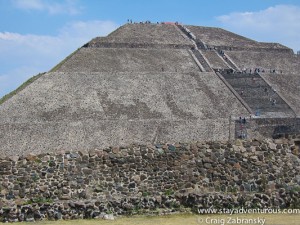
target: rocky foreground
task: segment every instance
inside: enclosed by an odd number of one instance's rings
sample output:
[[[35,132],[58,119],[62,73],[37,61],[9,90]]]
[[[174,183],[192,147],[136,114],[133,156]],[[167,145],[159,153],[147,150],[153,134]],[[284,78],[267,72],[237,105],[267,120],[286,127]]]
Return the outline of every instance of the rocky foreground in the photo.
[[[37,155],[18,156],[0,159],[0,217],[3,222],[32,221],[47,219],[105,218],[110,219],[118,215],[131,215],[139,213],[167,213],[179,211],[192,210],[196,212],[200,209],[213,208],[219,209],[244,208],[300,208],[300,172],[299,143],[300,137],[294,136],[286,139],[266,140],[238,140],[230,142],[206,142],[147,145],[134,145],[126,147],[116,147],[86,152],[64,151],[60,153],[53,153]]]

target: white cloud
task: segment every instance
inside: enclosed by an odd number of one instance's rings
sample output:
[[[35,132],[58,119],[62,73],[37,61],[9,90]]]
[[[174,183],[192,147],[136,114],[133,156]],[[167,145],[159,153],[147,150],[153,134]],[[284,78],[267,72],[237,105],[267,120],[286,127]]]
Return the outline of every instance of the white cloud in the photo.
[[[78,48],[97,36],[104,36],[118,27],[118,25],[110,21],[80,21],[68,24],[60,30],[59,34],[55,36],[45,36],[31,34],[23,35],[16,33],[4,32],[0,32],[0,59],[1,63],[0,74],[0,97],[16,88],[28,78],[40,72],[48,71],[57,64],[64,58]]]
[[[105,36],[112,31],[118,27],[119,26],[115,23],[111,21],[101,21],[96,20],[92,21],[86,22],[81,21],[70,23],[68,24],[60,30],[60,36],[64,38],[64,39],[68,39],[74,37],[81,40],[85,39],[86,41],[86,37],[92,38],[98,36]]]
[[[24,10],[29,10],[46,11],[51,14],[69,14],[73,15],[74,14],[79,14],[81,11],[83,9],[76,4],[76,0],[66,0],[58,2],[46,0],[12,0],[13,5],[18,8]]]
[[[217,20],[221,22],[224,28],[228,29],[239,34],[241,34],[259,41],[274,42],[278,42],[287,46],[295,50],[300,50],[300,22],[300,7],[292,5],[276,5],[276,6],[267,8],[267,9],[255,12],[237,12],[217,17]]]

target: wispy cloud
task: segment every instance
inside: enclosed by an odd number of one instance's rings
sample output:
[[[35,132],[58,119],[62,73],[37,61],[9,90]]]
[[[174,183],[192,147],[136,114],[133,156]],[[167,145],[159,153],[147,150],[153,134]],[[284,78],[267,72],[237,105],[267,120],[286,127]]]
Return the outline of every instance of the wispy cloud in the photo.
[[[1,63],[0,80],[0,97],[14,89],[30,77],[40,72],[47,71],[53,67],[69,54],[96,36],[104,36],[118,27],[118,25],[111,21],[79,21],[77,22],[69,23],[61,29],[58,35],[54,36],[28,34],[24,35],[16,33],[6,32],[0,32],[0,59]]]
[[[65,0],[57,2],[58,1],[40,0],[12,0],[13,5],[18,8],[24,10],[33,11],[31,10],[41,11],[45,11],[49,13],[50,14],[72,14],[70,15],[79,14],[82,9],[79,5],[78,7],[76,0]]]
[[[247,36],[261,41],[267,41],[278,42],[286,45],[289,47],[295,49],[293,51],[300,50],[300,22],[300,7],[292,5],[276,5],[276,6],[268,8],[264,10],[251,12],[236,12],[220,16],[216,18],[223,26],[225,28],[230,30]]]

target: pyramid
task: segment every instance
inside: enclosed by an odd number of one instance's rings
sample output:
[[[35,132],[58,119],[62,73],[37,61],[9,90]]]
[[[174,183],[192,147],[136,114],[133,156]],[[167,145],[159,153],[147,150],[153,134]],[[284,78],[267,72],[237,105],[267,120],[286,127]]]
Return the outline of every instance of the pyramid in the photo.
[[[36,79],[0,105],[0,156],[22,155],[30,153],[89,150],[123,145],[186,142],[209,140],[226,140],[236,138],[237,122],[240,117],[261,119],[260,124],[266,125],[261,120],[272,119],[276,125],[281,118],[281,125],[298,123],[300,114],[300,76],[300,59],[288,47],[275,43],[261,43],[219,28],[180,25],[176,23],[160,24],[138,23],[140,24],[126,24],[105,37],[97,37],[80,48],[51,70]],[[274,132],[275,127],[266,133]]]

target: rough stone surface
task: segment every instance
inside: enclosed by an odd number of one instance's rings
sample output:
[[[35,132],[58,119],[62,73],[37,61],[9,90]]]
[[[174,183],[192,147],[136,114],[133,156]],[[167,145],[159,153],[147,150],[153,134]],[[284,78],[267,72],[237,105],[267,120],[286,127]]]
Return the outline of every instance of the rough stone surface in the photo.
[[[229,118],[232,114],[243,114],[247,112],[242,105],[231,93],[214,73],[190,73],[148,72],[140,73],[136,72],[128,73],[56,73],[45,75],[32,84],[18,95],[1,105],[0,112],[1,117],[0,128],[1,132],[0,139],[0,152],[2,156],[21,155],[31,153],[37,153],[70,149],[74,151],[91,150],[99,146],[105,147],[123,145],[134,143],[173,142],[180,141],[185,142],[195,140],[225,140],[229,138],[230,123]]]
[[[248,138],[272,137],[276,130],[284,131],[300,131],[300,124],[293,130],[293,121],[287,125],[281,118],[299,117],[299,57],[295,56],[289,48],[275,43],[261,43],[218,28],[187,26],[193,34],[189,33],[183,26],[174,23],[152,24],[125,24],[106,37],[96,38],[80,48],[64,60],[50,72],[41,75],[15,95],[0,105],[0,157],[9,157],[15,161],[16,156],[53,152],[61,152],[66,150],[87,152],[100,146],[104,147],[129,145],[133,143],[144,144],[153,144],[159,142],[183,142],[211,140],[233,140],[239,128],[235,123],[237,118],[244,117],[250,118],[262,104],[268,108],[276,108],[276,112],[270,111],[255,119],[274,118],[278,120],[270,125],[257,122],[245,126],[248,132],[241,131],[242,136],[246,133]],[[233,70],[258,68],[266,70],[275,69],[277,78],[262,74],[261,76],[269,83],[268,89],[276,89],[281,96],[280,100],[288,104],[294,110],[283,111],[285,104],[271,105],[269,93],[262,96],[264,89],[258,84],[254,87],[252,79],[245,79],[244,85],[250,93],[245,93],[244,99],[221,77],[215,73],[213,69],[224,71]],[[225,51],[227,60],[221,55],[220,50]],[[149,153],[148,158],[154,157]],[[234,72],[241,75],[241,71]],[[256,96],[264,98],[258,100]],[[252,98],[247,100],[247,95]],[[207,164],[207,170],[211,165]]]
[[[85,154],[68,151],[64,153],[35,155],[35,161],[30,157],[19,157],[16,161],[0,159],[0,216],[3,222],[27,221],[90,218],[97,218],[112,219],[118,215],[133,215],[139,213],[150,213],[179,211],[185,208],[190,208],[195,211],[205,208],[296,208],[300,207],[299,195],[300,181],[299,177],[300,165],[300,154],[295,155],[292,150],[296,148],[300,137],[278,140],[268,140],[238,141],[238,146],[231,142],[198,142],[189,144],[183,143],[147,145],[137,145],[106,148],[102,150],[95,150]],[[241,147],[247,149],[253,147],[253,151],[240,151]]]
[[[295,56],[290,48],[274,43],[260,43],[221,29],[187,26],[189,30],[175,24],[127,24],[104,38],[95,38],[68,57],[50,72],[40,76],[15,95],[0,105],[0,219],[5,222],[94,218],[113,220],[117,215],[132,215],[140,213],[167,213],[191,209],[195,211],[205,208],[300,208],[300,169],[299,148],[300,144],[299,95],[299,57]],[[263,100],[270,103],[269,89],[293,110],[287,114],[281,110],[253,117],[249,103]],[[224,79],[225,73],[229,76],[239,76],[247,74],[251,76],[239,80],[247,89],[248,93],[233,88],[235,80],[231,84]],[[248,140],[232,140],[240,130],[245,138],[246,132]],[[260,69],[259,80],[251,75],[256,67]],[[281,136],[286,138],[273,140],[269,139],[261,141],[263,137]],[[214,73],[214,69],[222,73]]]
[[[196,37],[196,38],[200,40],[207,45],[211,47],[217,47],[220,49],[233,50],[244,49],[252,51],[256,51],[260,50],[261,51],[265,50],[283,52],[287,52],[291,54],[292,50],[280,44],[276,43],[264,43],[255,41],[220,28],[209,27],[195,26],[186,26]]]

